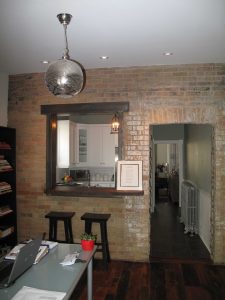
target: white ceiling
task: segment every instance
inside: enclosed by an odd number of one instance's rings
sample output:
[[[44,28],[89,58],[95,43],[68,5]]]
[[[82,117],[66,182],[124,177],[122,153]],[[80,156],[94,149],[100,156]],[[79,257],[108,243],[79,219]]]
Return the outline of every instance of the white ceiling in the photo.
[[[39,61],[45,60],[52,61],[61,58],[64,48],[64,35],[63,28],[55,15],[62,13],[71,13],[73,17],[67,31],[70,57],[80,62],[86,69],[97,68],[141,66],[202,63],[225,63],[225,0],[0,0],[0,72],[6,72],[10,74],[16,74],[38,72],[44,72],[48,68]],[[106,55],[110,58],[105,61],[98,59],[101,55]],[[163,56],[166,51],[173,52],[172,56]]]

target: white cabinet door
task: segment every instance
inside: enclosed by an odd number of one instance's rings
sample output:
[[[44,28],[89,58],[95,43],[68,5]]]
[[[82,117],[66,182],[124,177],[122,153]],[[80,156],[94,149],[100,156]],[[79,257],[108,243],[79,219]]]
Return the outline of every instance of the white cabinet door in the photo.
[[[69,120],[58,120],[57,123],[57,168],[68,168],[69,166]]]
[[[70,167],[75,166],[77,162],[77,141],[78,143],[77,134],[77,124],[73,122],[70,121],[69,132],[69,140],[70,138],[69,147],[69,151]]]
[[[83,167],[89,166],[88,152],[89,142],[88,138],[89,134],[88,129],[89,125],[76,123],[73,122],[73,126],[70,127],[70,167],[74,167],[78,166]]]
[[[111,131],[110,125],[106,124],[96,124],[98,125],[93,125],[89,127],[88,132],[88,158],[89,164],[90,166],[103,167],[114,167],[115,163],[115,139],[114,135],[110,134],[110,129]]]
[[[115,166],[115,134],[111,134],[111,129],[110,125],[103,125],[102,128],[102,150],[101,165],[108,167],[108,166],[113,167]]]
[[[90,166],[100,166],[102,154],[102,135],[101,126],[99,125],[93,125],[88,127],[88,162]]]
[[[77,142],[77,128],[76,123],[73,122],[69,120],[58,120],[57,123],[57,167],[60,168],[67,168],[72,165],[75,165],[77,161],[77,152],[76,148]]]

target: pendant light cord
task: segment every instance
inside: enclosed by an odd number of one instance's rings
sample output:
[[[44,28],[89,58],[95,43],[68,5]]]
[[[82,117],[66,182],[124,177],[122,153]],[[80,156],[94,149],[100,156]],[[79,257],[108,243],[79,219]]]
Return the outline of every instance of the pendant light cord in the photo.
[[[67,24],[63,24],[64,30],[65,45],[65,48],[64,53],[62,58],[65,59],[70,59],[69,54],[68,44],[67,35]]]

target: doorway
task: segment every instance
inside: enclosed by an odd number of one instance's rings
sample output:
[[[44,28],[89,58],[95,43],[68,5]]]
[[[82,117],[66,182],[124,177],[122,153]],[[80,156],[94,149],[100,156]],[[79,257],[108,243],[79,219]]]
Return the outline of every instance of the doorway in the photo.
[[[157,200],[161,198],[170,198],[174,202],[178,203],[180,208],[181,204],[181,186],[183,179],[183,140],[157,140],[153,139],[152,147],[153,151],[152,172],[152,183],[153,191],[152,195],[151,212],[153,213],[155,209],[155,205]]]
[[[150,259],[160,258],[170,258],[210,260],[210,242],[211,188],[212,132],[212,126],[199,124],[170,124],[168,125],[155,125],[150,128],[152,135],[152,140],[151,147],[152,153],[150,165],[152,166],[151,175],[151,183],[152,189],[151,200],[151,236]],[[184,225],[180,222],[181,198],[181,187],[182,181],[187,179],[191,180],[198,186],[199,206],[199,233],[192,237],[188,234],[184,234]],[[179,177],[178,181],[179,191],[177,191],[179,199],[178,201],[172,201],[171,192],[171,179],[172,175]],[[160,185],[156,186],[156,181],[160,178],[168,179],[166,187]],[[160,151],[166,150],[166,156],[161,160],[159,159]],[[166,192],[167,198],[164,197]]]

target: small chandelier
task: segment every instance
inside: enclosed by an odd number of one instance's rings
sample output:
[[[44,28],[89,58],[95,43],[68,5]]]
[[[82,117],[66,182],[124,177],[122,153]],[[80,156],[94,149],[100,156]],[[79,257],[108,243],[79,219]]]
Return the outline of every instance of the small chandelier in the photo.
[[[120,127],[119,120],[117,112],[113,117],[112,119],[111,126],[111,134],[114,134],[119,132],[119,125]]]
[[[83,89],[85,78],[85,72],[83,66],[78,62],[74,60],[70,59],[67,38],[67,25],[71,22],[72,15],[64,13],[62,14],[58,14],[57,17],[60,22],[64,27],[65,41],[65,49],[62,58],[56,61],[52,62],[49,66],[45,75],[45,82],[50,92],[55,96],[65,98],[69,98],[79,93]]]

